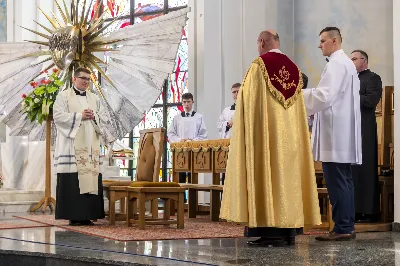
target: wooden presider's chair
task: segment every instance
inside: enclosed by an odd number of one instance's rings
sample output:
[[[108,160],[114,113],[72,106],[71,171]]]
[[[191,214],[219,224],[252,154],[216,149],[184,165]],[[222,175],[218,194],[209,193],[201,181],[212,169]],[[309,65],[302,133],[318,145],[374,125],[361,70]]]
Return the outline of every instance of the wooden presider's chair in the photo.
[[[163,153],[164,135],[164,129],[158,128],[140,131],[140,136],[138,158],[136,173],[136,181],[131,183],[129,187],[115,186],[110,186],[110,191],[123,191],[127,198],[127,212],[126,221],[128,227],[133,222],[138,224],[140,229],[144,229],[146,224],[162,224],[166,225],[173,224],[177,224],[179,229],[184,227],[184,221],[183,217],[184,213],[183,198],[183,194],[186,188],[181,188],[178,183],[168,182],[159,182],[159,178],[161,159]],[[169,206],[171,201],[178,201],[177,220],[170,220]],[[145,219],[145,201],[152,200],[152,219]],[[163,219],[158,219],[158,198],[164,200],[164,215]],[[133,216],[138,212],[138,220]]]

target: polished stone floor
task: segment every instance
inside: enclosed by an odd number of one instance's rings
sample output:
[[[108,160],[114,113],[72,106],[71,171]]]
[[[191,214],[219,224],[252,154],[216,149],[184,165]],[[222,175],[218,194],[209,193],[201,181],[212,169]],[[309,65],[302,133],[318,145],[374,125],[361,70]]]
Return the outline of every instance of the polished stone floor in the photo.
[[[90,260],[106,263],[110,261],[121,262],[121,265],[129,265],[129,263],[137,263],[145,265],[364,265],[400,265],[400,233],[387,232],[383,233],[359,233],[356,240],[348,242],[317,242],[313,236],[297,236],[295,247],[263,248],[248,247],[245,242],[249,239],[212,239],[161,241],[138,241],[122,242],[85,235],[53,227],[21,229],[0,230],[0,248],[1,252],[19,253],[24,254],[32,252],[48,256],[80,259],[84,261]],[[0,216],[0,220],[14,219],[9,216]]]

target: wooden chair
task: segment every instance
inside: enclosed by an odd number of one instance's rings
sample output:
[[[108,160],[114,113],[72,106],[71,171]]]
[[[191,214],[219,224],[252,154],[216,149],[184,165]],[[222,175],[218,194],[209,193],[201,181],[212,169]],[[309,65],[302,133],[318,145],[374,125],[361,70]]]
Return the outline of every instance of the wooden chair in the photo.
[[[126,221],[126,215],[127,213],[125,205],[127,200],[128,192],[127,194],[127,189],[134,181],[118,181],[104,180],[103,185],[104,195],[108,198],[109,202],[109,214],[108,216],[110,225],[114,225],[116,221]],[[155,166],[155,161],[160,163],[163,149],[164,131],[163,127],[154,129],[147,130],[148,132],[152,132],[157,140],[154,144],[154,152],[148,153],[147,158],[148,156]],[[158,205],[157,201],[152,201],[151,208],[153,218],[158,215]],[[115,210],[116,201],[120,201],[120,213],[116,213]],[[158,173],[157,173],[154,174],[158,177]],[[139,164],[137,168],[140,168]],[[158,171],[159,173],[159,167],[158,165]]]
[[[179,229],[184,229],[184,194],[185,188],[181,188],[178,183],[170,182],[159,182],[159,178],[161,159],[163,153],[164,135],[164,128],[144,130],[140,131],[140,136],[138,158],[136,173],[136,181],[131,183],[129,187],[110,187],[118,191],[125,190],[127,198],[127,210],[126,223],[128,227],[133,223],[137,223],[140,229],[145,229],[145,224],[162,224],[168,226],[175,223]],[[177,220],[170,220],[170,204],[172,200],[178,202]],[[152,219],[146,219],[145,214],[145,201],[152,200]],[[158,219],[158,197],[164,201],[164,215],[163,219]],[[135,219],[136,212],[138,212],[138,219]]]
[[[108,200],[109,210],[108,214],[109,224],[114,225],[116,220],[118,221],[122,221],[126,220],[126,200],[127,194],[125,190],[110,189],[111,187],[115,188],[117,186],[121,187],[125,187],[130,185],[132,181],[121,181],[103,180],[103,187],[104,195]],[[116,214],[116,201],[120,201],[120,212]]]
[[[199,191],[210,192],[210,221],[219,221],[219,217],[221,204],[221,195],[223,191],[223,185],[201,184],[187,184],[181,183],[181,187],[188,189],[188,210],[189,218],[196,218],[197,213],[198,209],[197,198],[197,194]]]

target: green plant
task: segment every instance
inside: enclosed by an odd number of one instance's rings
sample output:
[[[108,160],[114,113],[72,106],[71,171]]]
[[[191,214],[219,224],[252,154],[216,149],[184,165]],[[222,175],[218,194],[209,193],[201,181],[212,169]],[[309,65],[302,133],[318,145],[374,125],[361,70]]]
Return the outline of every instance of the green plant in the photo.
[[[59,70],[54,68],[50,76],[47,70],[41,73],[47,76],[39,82],[31,81],[30,84],[34,89],[31,93],[22,95],[23,100],[22,104],[24,111],[32,122],[36,120],[41,124],[47,119],[50,114],[51,117],[53,110],[53,105],[55,101],[57,95],[60,89],[64,84],[58,76]]]

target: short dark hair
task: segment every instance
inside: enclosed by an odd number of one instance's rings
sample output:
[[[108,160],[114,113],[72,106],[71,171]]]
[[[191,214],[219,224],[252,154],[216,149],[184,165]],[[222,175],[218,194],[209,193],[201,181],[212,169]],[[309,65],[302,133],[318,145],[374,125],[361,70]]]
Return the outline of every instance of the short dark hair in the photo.
[[[323,34],[322,33],[326,32],[331,33],[329,32],[334,32],[339,36],[341,43],[343,40],[343,39],[340,32],[340,29],[336,27],[326,27],[322,30],[321,31],[319,35]]]
[[[190,98],[193,102],[194,99],[192,94],[190,93],[185,93],[182,95],[182,99],[189,100]]]
[[[241,87],[241,83],[234,83],[231,88],[236,88]]]
[[[74,76],[76,77],[80,74],[78,73],[82,73],[82,72],[90,75],[91,73],[92,72],[88,69],[83,67],[78,67],[74,72]]]
[[[352,53],[359,52],[366,60],[367,63],[368,61],[368,55],[365,51],[357,49],[357,50],[352,51]]]

